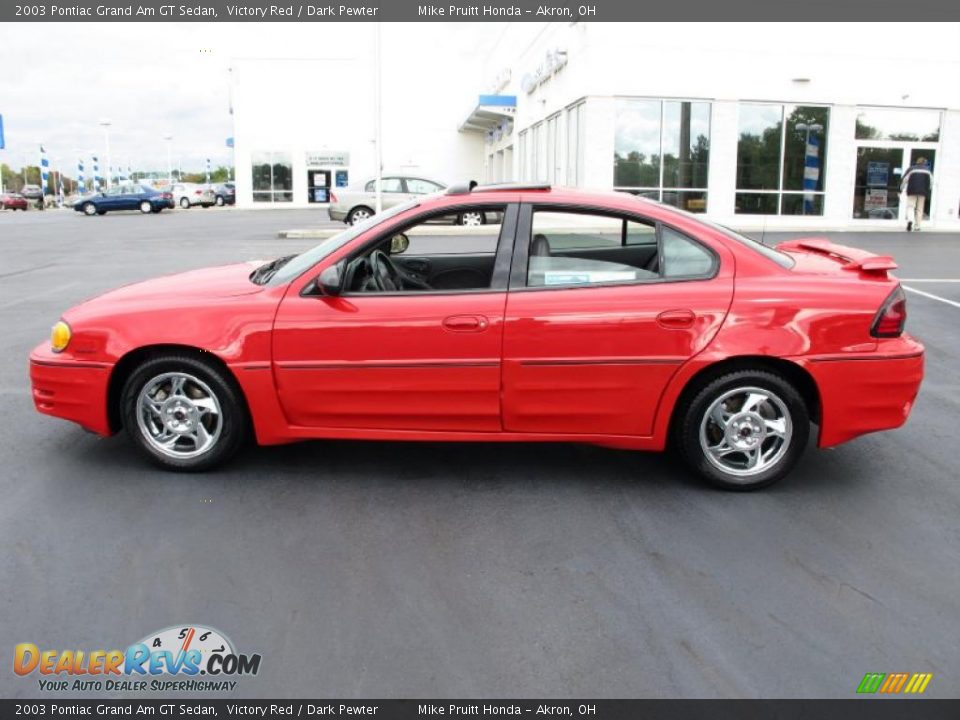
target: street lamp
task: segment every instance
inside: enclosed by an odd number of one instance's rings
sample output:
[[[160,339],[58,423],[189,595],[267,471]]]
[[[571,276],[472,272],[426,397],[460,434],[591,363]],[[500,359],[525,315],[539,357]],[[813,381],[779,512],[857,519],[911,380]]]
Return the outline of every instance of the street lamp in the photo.
[[[106,164],[105,185],[108,190],[111,184],[112,168],[110,154],[109,129],[111,125],[111,121],[105,118],[101,118],[98,124],[104,128],[105,144],[105,166]]]
[[[171,150],[173,135],[171,134],[167,134],[163,136],[163,137],[167,144],[167,157],[168,179],[168,184],[173,185],[172,176],[172,169]]]

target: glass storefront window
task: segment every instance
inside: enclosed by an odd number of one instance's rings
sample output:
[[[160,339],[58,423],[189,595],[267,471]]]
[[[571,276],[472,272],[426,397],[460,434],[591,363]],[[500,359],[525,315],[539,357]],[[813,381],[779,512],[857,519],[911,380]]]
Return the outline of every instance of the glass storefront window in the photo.
[[[293,202],[293,184],[292,159],[290,153],[274,152],[254,152],[252,156],[252,185],[254,202]]]
[[[941,114],[935,110],[923,110],[880,108],[864,108],[859,111],[856,122],[855,137],[861,140],[882,140],[935,142],[939,141]]]
[[[571,187],[578,187],[582,178],[583,156],[584,147],[583,140],[584,125],[583,116],[584,102],[567,109],[567,137],[566,184]]]
[[[633,99],[621,99],[617,101],[615,132],[614,183],[615,188],[675,205],[691,212],[704,212],[706,208],[711,104],[707,102]]]
[[[740,111],[736,175],[737,190],[735,212],[741,214],[823,215],[829,107],[770,104],[741,104]]]

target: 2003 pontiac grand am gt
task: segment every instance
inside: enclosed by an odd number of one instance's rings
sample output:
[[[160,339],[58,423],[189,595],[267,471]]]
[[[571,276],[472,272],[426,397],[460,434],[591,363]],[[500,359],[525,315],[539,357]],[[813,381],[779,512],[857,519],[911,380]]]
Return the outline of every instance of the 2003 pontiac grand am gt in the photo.
[[[458,441],[571,441],[645,450],[674,445],[693,469],[722,488],[747,489],[767,485],[787,474],[804,450],[814,423],[820,448],[904,424],[917,395],[923,372],[923,346],[903,332],[907,307],[890,259],[818,239],[792,240],[773,249],[675,209],[624,194],[550,189],[546,186],[477,186],[471,184],[394,207],[304,252],[256,266],[247,263],[195,271],[127,286],[70,309],[29,359],[34,401],[39,412],[71,420],[103,436],[124,428],[146,455],[169,469],[205,470],[231,457],[251,431],[261,445],[316,438]],[[466,228],[448,220],[478,210],[500,222]]]

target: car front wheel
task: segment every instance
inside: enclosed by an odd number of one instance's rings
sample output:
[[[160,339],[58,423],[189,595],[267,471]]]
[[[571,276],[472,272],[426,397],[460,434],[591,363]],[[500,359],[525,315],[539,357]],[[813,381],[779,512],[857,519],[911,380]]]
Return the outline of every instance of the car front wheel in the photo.
[[[149,214],[153,209],[149,201],[142,201],[140,204],[140,211],[144,214]]]
[[[83,205],[83,211],[85,215],[90,216],[96,215],[97,211],[96,206],[92,203],[88,202]]]
[[[137,368],[126,381],[122,395],[121,407],[124,426],[140,450],[156,463],[165,468],[178,471],[199,471],[211,468],[229,459],[241,446],[246,434],[247,421],[243,402],[238,389],[219,369],[210,364],[186,355],[164,355],[147,361]]]
[[[706,480],[723,489],[744,491],[757,489],[770,485],[788,474],[800,458],[807,444],[810,428],[809,415],[804,401],[794,387],[779,374],[758,370],[746,370],[729,373],[714,379],[701,389],[683,409],[678,434],[679,446],[684,460]]]
[[[182,209],[189,209],[190,205],[190,203],[188,199],[184,197],[180,200],[179,204]]]

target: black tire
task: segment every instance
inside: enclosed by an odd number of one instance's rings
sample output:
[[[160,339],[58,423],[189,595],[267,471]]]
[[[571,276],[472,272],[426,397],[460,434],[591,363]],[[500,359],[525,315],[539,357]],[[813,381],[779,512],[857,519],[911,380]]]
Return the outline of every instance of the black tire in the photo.
[[[153,207],[149,201],[141,201],[139,208],[142,214],[148,214],[153,211]]]
[[[165,469],[182,472],[197,472],[207,470],[225,462],[237,452],[244,442],[248,434],[249,421],[241,392],[233,380],[221,369],[209,363],[191,356],[182,354],[165,354],[147,360],[134,370],[123,385],[120,410],[124,427],[138,449],[156,464]],[[218,438],[207,451],[194,457],[172,457],[163,453],[152,445],[138,423],[138,402],[140,394],[146,385],[165,373],[183,373],[194,377],[206,384],[215,396],[221,411],[221,425]]]
[[[188,198],[184,197],[182,197],[179,202],[179,206],[183,209],[189,209],[190,207],[190,202]]]
[[[716,377],[694,393],[679,411],[675,441],[681,456],[687,464],[709,483],[726,490],[747,491],[767,487],[787,475],[802,455],[809,439],[810,421],[806,404],[795,388],[782,376],[766,370],[740,370]],[[722,467],[748,462],[749,454],[731,450],[728,454],[729,459],[713,460],[701,441],[701,430],[704,434],[704,442],[731,445],[719,422],[707,416],[715,402],[732,392],[731,400],[739,396],[735,393],[740,390],[747,395],[750,389],[759,389],[773,398],[761,403],[757,412],[744,414],[742,405],[738,412],[731,412],[729,432],[736,436],[745,432],[744,442],[750,443],[750,435],[758,425],[749,421],[755,414],[762,421],[765,413],[772,415],[785,414],[790,437],[781,443],[777,437],[763,435],[759,440],[759,454],[763,455],[765,446],[769,448],[772,462],[764,469],[755,472],[745,467],[725,471]],[[737,431],[737,423],[748,426]],[[719,436],[721,441],[712,440]]]
[[[367,218],[358,218],[359,215],[366,213],[368,218],[375,214],[373,210],[365,206],[359,206],[350,210],[346,220],[348,225],[353,225]]]
[[[90,216],[97,214],[97,210],[95,205],[91,202],[87,202],[81,207],[85,215]]]
[[[216,206],[220,207],[224,206],[225,202],[224,198],[223,197],[218,195],[216,198],[215,202]]]

